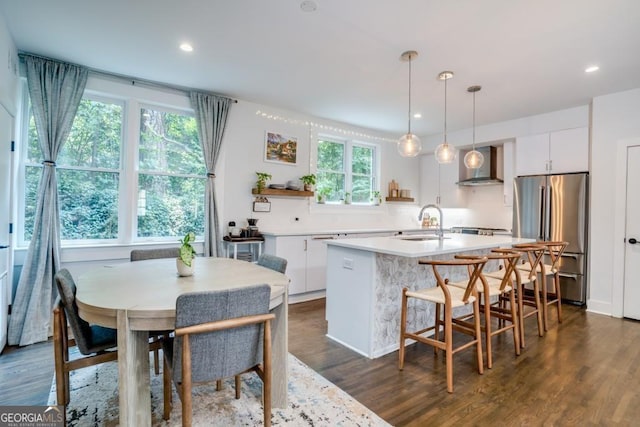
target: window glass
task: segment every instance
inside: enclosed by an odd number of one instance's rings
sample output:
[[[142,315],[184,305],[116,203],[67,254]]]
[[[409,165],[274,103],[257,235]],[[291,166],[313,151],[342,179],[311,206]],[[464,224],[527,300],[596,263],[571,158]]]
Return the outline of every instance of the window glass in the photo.
[[[318,141],[318,163],[316,192],[325,195],[327,201],[338,201],[344,194],[346,185],[345,180],[345,144],[331,141]]]
[[[315,192],[325,194],[327,202],[338,202],[344,198],[347,192],[351,194],[352,203],[370,204],[372,192],[376,190],[376,146],[348,141],[333,141],[322,139],[318,141],[317,183]]]
[[[61,229],[61,240],[72,240],[114,239],[118,238],[118,203],[120,156],[122,141],[122,129],[123,105],[86,98],[81,101],[69,135],[56,160]],[[27,162],[25,166],[25,216],[24,238],[27,242],[32,237],[37,199],[37,191],[42,171],[42,155],[39,145],[32,111],[30,108],[27,148]]]
[[[204,235],[204,191],[206,170],[204,164],[202,150],[199,143],[195,118],[189,115],[155,109],[142,108],[140,118],[139,168],[138,184],[137,217],[137,237],[159,237],[182,236],[191,231],[199,235]]]

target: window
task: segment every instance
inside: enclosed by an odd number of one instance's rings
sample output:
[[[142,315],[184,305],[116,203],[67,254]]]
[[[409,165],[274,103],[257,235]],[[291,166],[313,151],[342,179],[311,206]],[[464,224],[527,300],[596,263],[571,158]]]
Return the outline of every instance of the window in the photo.
[[[61,231],[61,240],[118,239],[118,201],[120,174],[120,157],[122,139],[123,105],[118,103],[106,102],[95,99],[85,98],[81,102],[69,136],[57,159],[57,179],[58,183]],[[39,147],[33,114],[29,107],[29,118],[25,170],[24,238],[26,242],[32,238],[37,198],[37,190],[42,172],[42,155]]]
[[[204,235],[204,211],[205,169],[202,151],[198,138],[197,127],[195,118],[181,114],[142,107],[140,117],[140,138],[138,156],[139,169],[138,182],[137,236],[144,237],[182,236],[192,230],[198,235]]]
[[[196,120],[184,104],[188,104],[188,98],[177,100],[176,109],[143,104],[129,96],[126,101],[86,91],[80,105],[69,136],[56,161],[61,225],[61,238],[64,243],[129,243],[136,240],[155,241],[174,240],[192,230],[200,237],[204,234],[204,196],[206,170],[199,141]],[[20,204],[25,220],[20,229],[23,244],[27,244],[33,235],[38,187],[43,165],[33,115],[28,104],[28,122],[24,124],[25,144],[22,157],[24,168],[24,199]],[[119,93],[113,97],[126,98]],[[25,100],[29,96],[25,86]]]
[[[370,204],[372,193],[377,190],[377,149],[375,145],[358,142],[333,140],[327,138],[318,140],[317,182],[316,191],[326,195],[326,200],[330,202],[337,202],[344,198],[347,192],[351,194],[352,203]]]

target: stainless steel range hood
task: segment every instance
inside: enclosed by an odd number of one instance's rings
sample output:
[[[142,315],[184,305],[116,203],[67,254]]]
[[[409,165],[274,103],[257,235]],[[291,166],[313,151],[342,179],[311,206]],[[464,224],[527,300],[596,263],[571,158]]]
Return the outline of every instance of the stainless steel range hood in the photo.
[[[459,155],[460,162],[459,175],[459,180],[458,185],[463,186],[496,185],[503,184],[503,168],[498,159],[498,147],[492,146],[477,147],[477,151],[481,152],[484,157],[484,163],[479,169],[468,169],[464,164],[464,155],[471,150],[461,151]]]

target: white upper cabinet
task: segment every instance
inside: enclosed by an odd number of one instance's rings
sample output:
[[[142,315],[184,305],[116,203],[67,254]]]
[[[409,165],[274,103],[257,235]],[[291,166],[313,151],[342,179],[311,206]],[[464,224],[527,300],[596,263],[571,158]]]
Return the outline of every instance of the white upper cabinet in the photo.
[[[551,174],[588,171],[589,159],[588,128],[582,127],[517,138],[516,147],[516,175],[520,176],[525,175]]]
[[[459,163],[458,158],[449,164],[438,164],[434,155],[423,155],[420,159],[420,203],[425,204],[434,203],[443,208],[462,208],[467,206],[466,194],[465,190],[456,184],[459,179]]]

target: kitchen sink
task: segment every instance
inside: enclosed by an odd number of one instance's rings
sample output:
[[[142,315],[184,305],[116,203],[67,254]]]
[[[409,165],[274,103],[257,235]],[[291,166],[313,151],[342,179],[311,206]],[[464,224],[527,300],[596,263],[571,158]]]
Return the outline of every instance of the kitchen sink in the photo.
[[[432,235],[415,235],[411,236],[402,236],[396,237],[401,240],[412,241],[424,241],[437,240],[441,239],[438,236]],[[442,239],[450,239],[450,237],[443,237]]]

